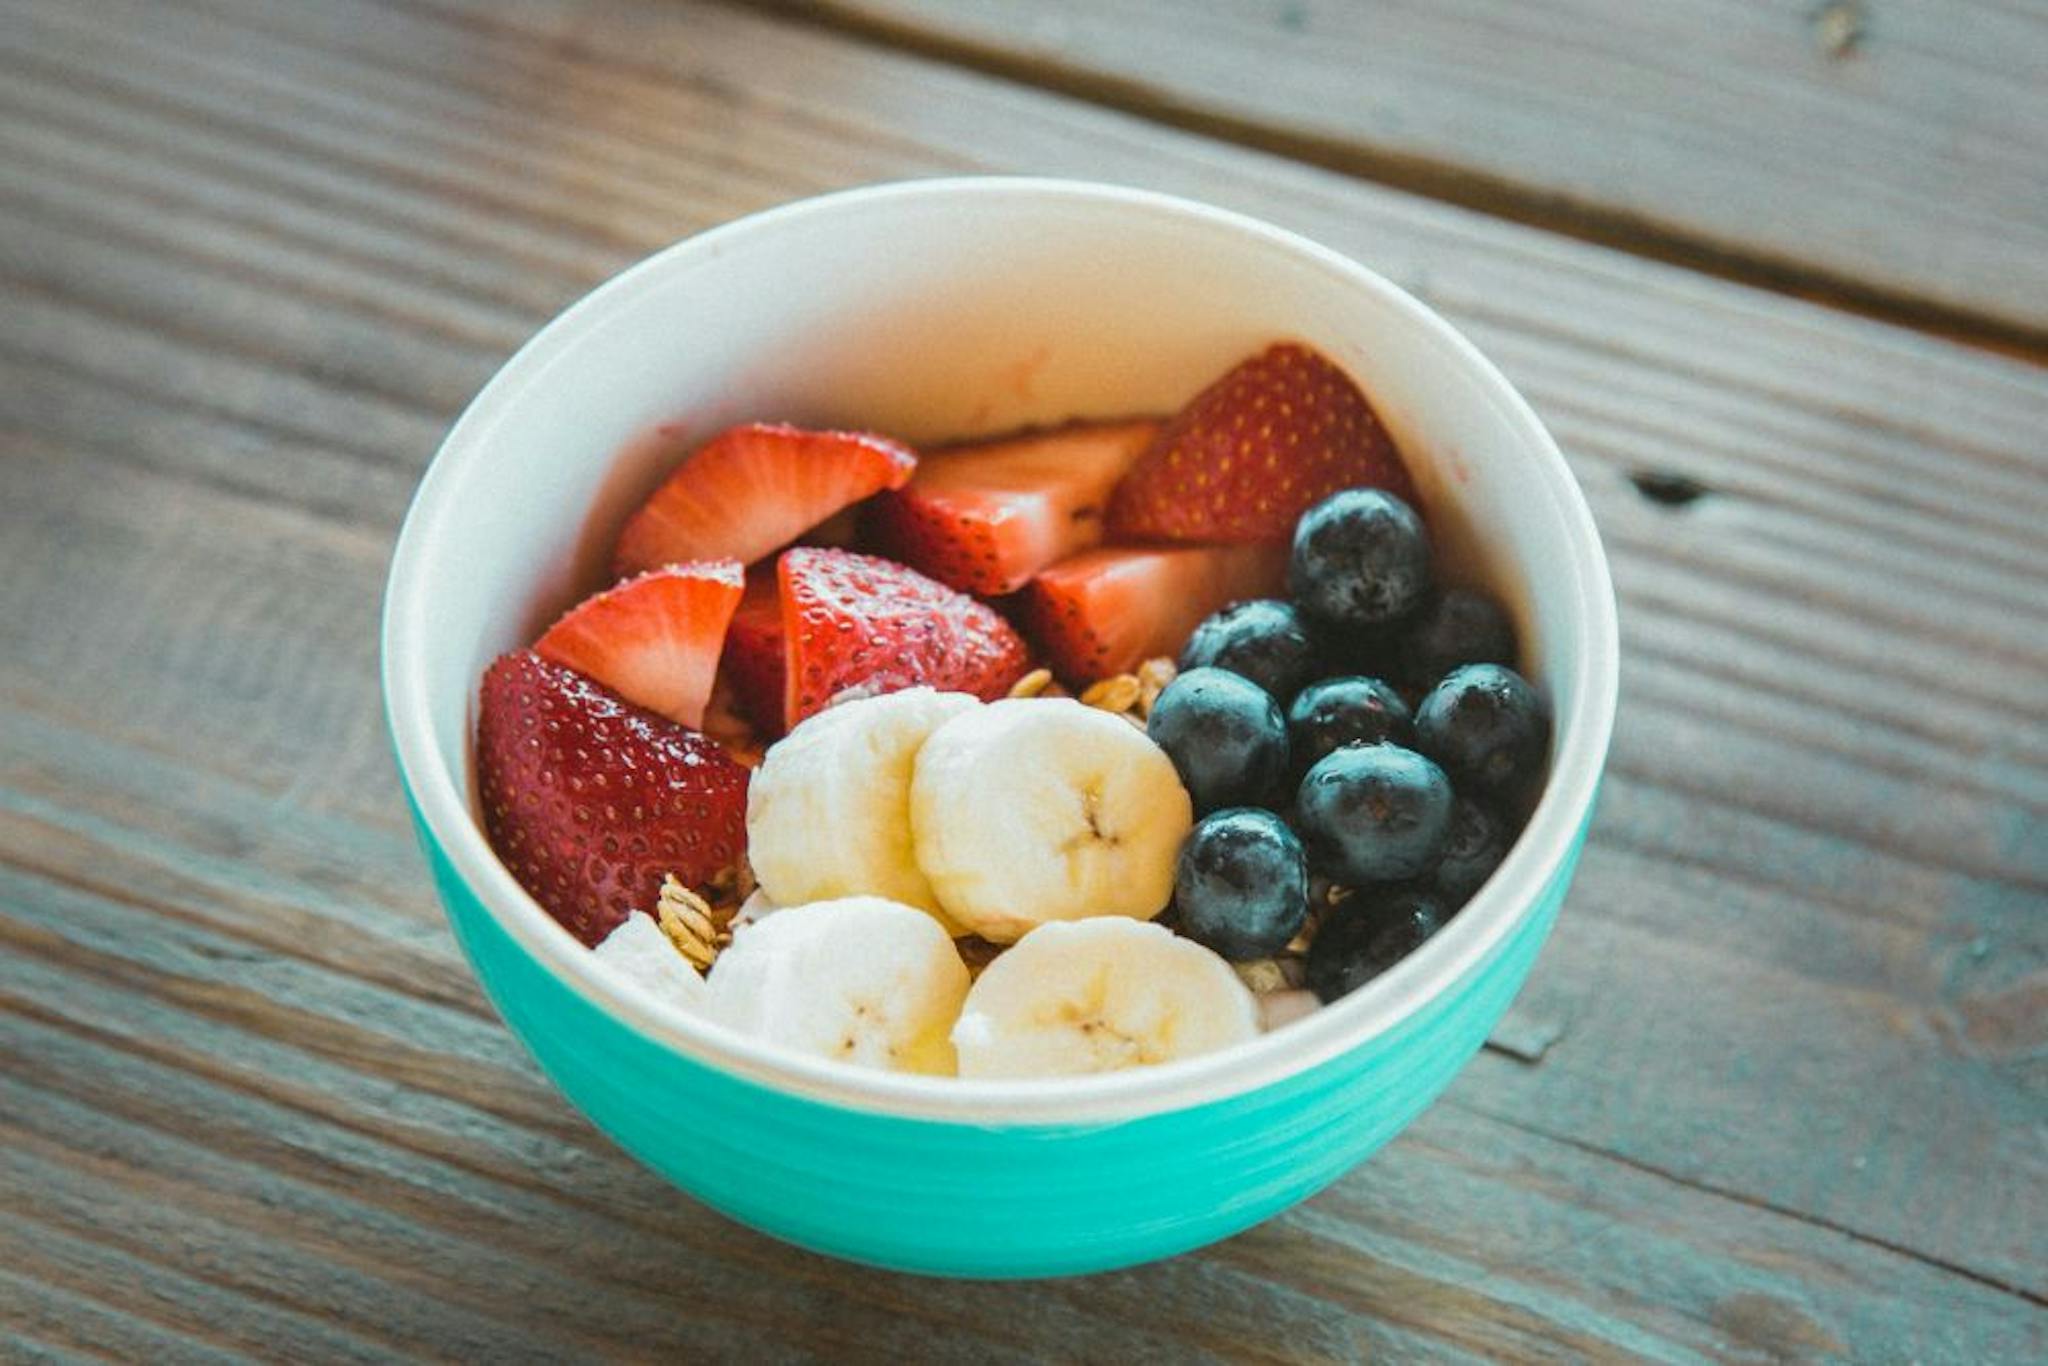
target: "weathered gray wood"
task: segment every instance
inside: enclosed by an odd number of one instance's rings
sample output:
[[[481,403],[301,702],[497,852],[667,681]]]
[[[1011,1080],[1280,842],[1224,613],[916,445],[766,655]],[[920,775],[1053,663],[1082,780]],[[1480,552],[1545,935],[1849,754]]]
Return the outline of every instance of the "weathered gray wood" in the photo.
[[[1019,6],[999,0],[784,0],[783,7],[884,42],[957,60],[1478,207],[1793,290],[1931,318],[1947,314],[2040,344],[2048,338],[2048,84],[2039,76],[2048,48],[2048,11],[1987,0],[1878,4],[1865,0],[1731,5],[1702,0],[1577,0],[1533,6],[1513,0],[1237,3],[1227,0],[1056,0]]]
[[[2048,628],[2034,578],[2045,554],[2041,371],[1519,229],[758,17],[698,6],[110,4],[22,6],[0,30],[0,366],[0,984],[8,1224],[40,1251],[3,1262],[35,1305],[18,1330],[52,1349],[165,1341],[305,1355],[714,1352],[905,1356],[936,1340],[964,1357],[1801,1356],[2017,1359],[2043,1354],[2043,991]],[[799,193],[866,178],[959,169],[1039,169],[1143,182],[1259,211],[1361,256],[1433,300],[1503,362],[1564,439],[1615,553],[1629,664],[1613,774],[1579,889],[1502,1041],[1407,1138],[1297,1215],[1172,1265],[1026,1291],[889,1278],[786,1251],[674,1198],[568,1112],[488,1014],[431,905],[391,782],[374,689],[374,620],[389,535],[444,423],[524,332],[608,271],[681,232]],[[1629,473],[1681,471],[1709,492],[1676,510],[1640,498]],[[148,1302],[113,1291],[164,1277]]]
[[[110,1267],[74,1241],[45,1227],[7,1221],[0,1242],[8,1255],[8,1270],[0,1272],[0,1343],[10,1361],[49,1363],[144,1361],[174,1363],[222,1363],[251,1359],[198,1340],[210,1335],[204,1325],[195,1324],[195,1336],[184,1336],[109,1300],[150,1288],[122,1275],[127,1266]],[[77,1291],[63,1288],[68,1282],[79,1287]]]

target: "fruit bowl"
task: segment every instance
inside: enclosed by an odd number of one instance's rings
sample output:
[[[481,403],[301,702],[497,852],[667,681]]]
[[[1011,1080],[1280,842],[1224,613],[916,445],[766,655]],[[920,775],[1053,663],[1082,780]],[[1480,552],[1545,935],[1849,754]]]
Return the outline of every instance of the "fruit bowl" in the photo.
[[[1313,1194],[1370,1154],[1423,1110],[1479,1047],[1522,983],[1564,898],[1594,803],[1616,703],[1617,653],[1613,594],[1595,527],[1573,478],[1537,417],[1496,369],[1434,313],[1371,271],[1296,235],[1204,205],[1111,186],[990,177],[877,186],[801,201],[687,239],[623,273],[557,317],[507,363],[464,413],[427,471],[398,541],[386,594],[382,675],[399,768],[432,875],[459,941],[498,1010],[569,1099],[610,1137],[687,1192],[742,1223],[815,1250],[907,1271],[984,1277],[1057,1275],[1105,1269],[1171,1255],[1235,1233]],[[480,828],[470,749],[479,674],[600,579],[613,537],[680,445],[753,418],[889,431],[915,443],[1095,416],[1171,410],[1241,355],[1282,337],[1317,347],[1363,383],[1412,466],[1442,556],[1509,605],[1556,720],[1550,776],[1527,827],[1497,873],[1454,920],[1388,973],[1311,1017],[1223,1053],[1080,1079],[973,1080],[863,1071],[781,1052],[624,990],[499,864]]]

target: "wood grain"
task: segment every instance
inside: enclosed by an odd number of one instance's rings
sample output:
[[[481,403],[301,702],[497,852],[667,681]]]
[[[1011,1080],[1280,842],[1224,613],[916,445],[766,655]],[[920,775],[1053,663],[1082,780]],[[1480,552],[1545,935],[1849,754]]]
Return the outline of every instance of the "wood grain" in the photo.
[[[1,1324],[23,1356],[644,1357],[1103,1359],[2038,1358],[2044,1338],[2048,974],[2048,616],[2038,589],[2048,523],[2041,370],[1427,202],[781,21],[700,5],[177,2],[73,6],[17,3],[0,29],[0,564],[0,1012]],[[1622,591],[1628,676],[1611,778],[1573,902],[1500,1040],[1408,1136],[1304,1209],[1218,1248],[1154,1268],[1030,1289],[931,1283],[848,1268],[736,1231],[643,1174],[565,1107],[489,1015],[430,900],[390,775],[374,683],[374,627],[384,559],[413,482],[452,415],[522,336],[602,276],[677,235],[799,193],[886,176],[1015,169],[1124,179],[1256,211],[1365,259],[1439,306],[1501,362],[1557,431],[1596,508]],[[1640,497],[1631,473],[1682,473],[1706,492],[1681,508]]]
[[[1741,278],[2039,346],[2048,341],[2048,86],[2037,74],[2048,39],[2048,11],[1988,1],[1723,5],[1709,0],[1578,0],[1534,6],[1507,0],[1237,3],[1233,0],[1059,0],[1022,6],[991,0],[784,0],[777,8],[827,21],[835,28],[1494,212]]]

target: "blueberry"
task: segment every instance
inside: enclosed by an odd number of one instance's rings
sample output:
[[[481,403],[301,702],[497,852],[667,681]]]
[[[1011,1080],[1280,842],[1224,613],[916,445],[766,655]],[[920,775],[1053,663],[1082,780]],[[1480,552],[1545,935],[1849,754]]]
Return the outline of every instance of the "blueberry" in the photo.
[[[1288,711],[1290,750],[1296,769],[1304,770],[1344,744],[1386,742],[1412,746],[1411,714],[1406,704],[1390,685],[1372,678],[1349,676],[1320,680],[1299,691]]]
[[[1179,674],[1160,694],[1148,719],[1147,734],[1168,753],[1199,814],[1225,806],[1265,801],[1276,791],[1287,769],[1287,736],[1283,716],[1270,694],[1241,675],[1209,666]]]
[[[1428,885],[1439,895],[1445,910],[1454,910],[1467,902],[1504,859],[1512,834],[1506,823],[1487,806],[1461,793],[1454,798],[1449,831],[1440,859]]]
[[[1468,663],[1493,663],[1511,667],[1518,658],[1515,631],[1504,610],[1491,597],[1471,589],[1448,589],[1427,602],[1409,626],[1400,648],[1401,677],[1420,688],[1429,688],[1454,669]]]
[[[1180,931],[1233,962],[1276,955],[1299,932],[1308,914],[1306,857],[1298,838],[1277,815],[1261,809],[1234,806],[1209,815],[1196,825],[1179,852],[1174,884]]]
[[[1415,724],[1418,747],[1441,765],[1463,790],[1509,801],[1522,800],[1541,776],[1549,737],[1547,708],[1532,686],[1513,670],[1496,664],[1470,664],[1455,669],[1431,690],[1417,708]]]
[[[1334,908],[1318,929],[1307,956],[1306,983],[1323,1002],[1333,1002],[1389,969],[1438,930],[1448,917],[1440,900],[1431,892],[1409,886],[1376,893],[1358,892]]]
[[[1448,836],[1453,793],[1446,774],[1425,756],[1393,744],[1342,746],[1316,763],[1303,778],[1297,796],[1297,821],[1317,869],[1345,886],[1418,877],[1435,866]]]
[[[1289,592],[1303,610],[1327,630],[1339,631],[1376,628],[1406,617],[1420,605],[1431,586],[1430,545],[1420,517],[1404,501],[1379,489],[1354,489],[1338,492],[1309,508],[1296,524],[1288,575]]]
[[[1205,619],[1194,631],[1179,656],[1179,668],[1216,667],[1233,671],[1260,685],[1283,706],[1316,671],[1318,649],[1307,624],[1292,604],[1278,599],[1256,599],[1236,602]]]

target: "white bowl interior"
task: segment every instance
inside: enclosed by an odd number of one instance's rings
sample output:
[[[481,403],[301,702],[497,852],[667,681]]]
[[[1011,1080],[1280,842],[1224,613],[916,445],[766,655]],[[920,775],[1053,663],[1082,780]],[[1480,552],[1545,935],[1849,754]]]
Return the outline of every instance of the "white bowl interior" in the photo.
[[[455,428],[424,483],[394,562],[387,626],[387,683],[400,754],[423,810],[471,883],[518,937],[619,1014],[726,1064],[816,1090],[819,1076],[690,1020],[649,1020],[580,963],[580,950],[498,868],[469,815],[469,747],[476,681],[493,656],[520,645],[599,578],[618,524],[682,451],[726,424],[757,419],[873,428],[917,442],[1084,416],[1171,411],[1235,361],[1270,341],[1293,337],[1323,350],[1360,381],[1401,446],[1459,576],[1486,582],[1511,604],[1560,727],[1551,792],[1509,865],[1453,925],[1389,977],[1288,1031],[1287,1061],[1327,1055],[1400,1014],[1399,976],[1434,956],[1438,971],[1410,974],[1410,1006],[1499,938],[1554,865],[1590,800],[1611,717],[1614,668],[1611,590],[1585,505],[1541,426],[1497,372],[1419,303],[1341,257],[1253,221],[1154,195],[1060,182],[983,180],[894,185],[807,201],[690,239],[612,281],[557,320],[509,363]],[[955,1101],[911,1078],[827,1076],[840,1099],[950,1113],[991,1084],[939,1080]],[[1134,1072],[1085,1082],[1110,1097],[1158,1090]],[[1042,1099],[1046,1084],[1010,1084]]]

